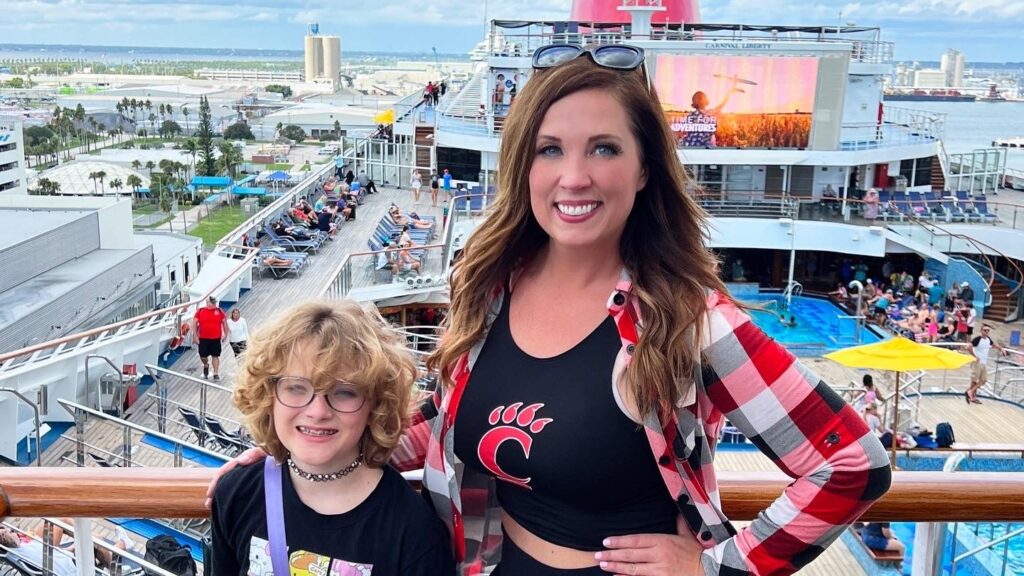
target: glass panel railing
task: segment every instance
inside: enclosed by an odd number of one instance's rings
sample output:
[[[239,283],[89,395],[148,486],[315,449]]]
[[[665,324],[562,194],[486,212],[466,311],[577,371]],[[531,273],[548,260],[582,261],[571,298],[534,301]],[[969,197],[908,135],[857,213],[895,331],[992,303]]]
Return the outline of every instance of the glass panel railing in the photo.
[[[444,285],[446,268],[444,244],[432,244],[430,245],[416,245],[406,248],[391,248],[370,252],[351,253],[341,263],[325,284],[321,294],[328,299],[342,298],[351,296],[353,290],[399,284],[408,289],[417,289]]]

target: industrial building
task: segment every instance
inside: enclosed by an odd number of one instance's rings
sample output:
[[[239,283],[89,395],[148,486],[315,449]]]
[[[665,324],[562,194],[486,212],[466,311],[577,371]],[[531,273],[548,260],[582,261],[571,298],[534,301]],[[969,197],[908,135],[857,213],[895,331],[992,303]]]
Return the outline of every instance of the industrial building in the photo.
[[[333,91],[338,88],[340,80],[340,37],[333,35],[320,35],[318,24],[310,24],[304,40],[304,59],[305,81],[309,83],[328,84]]]

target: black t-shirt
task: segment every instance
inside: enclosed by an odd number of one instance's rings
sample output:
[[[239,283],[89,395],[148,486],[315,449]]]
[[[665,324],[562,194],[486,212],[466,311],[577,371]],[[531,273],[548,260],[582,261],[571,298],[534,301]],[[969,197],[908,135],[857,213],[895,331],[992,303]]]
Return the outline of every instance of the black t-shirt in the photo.
[[[285,516],[285,527],[292,576],[416,576],[455,575],[455,568],[446,528],[431,508],[396,471],[386,465],[381,480],[368,497],[351,511],[336,515],[322,515],[308,507],[299,499],[288,473],[283,473],[282,487]],[[218,483],[212,509],[213,576],[273,576],[268,540],[263,477],[263,462],[230,471]]]
[[[603,550],[602,539],[611,536],[652,533],[675,534],[679,509],[670,496],[653,457],[645,431],[623,413],[614,396],[611,378],[616,356],[622,345],[614,320],[609,316],[588,336],[571,350],[551,358],[535,358],[518,348],[509,328],[509,308],[513,294],[508,294],[487,338],[459,404],[454,435],[454,454],[470,468],[496,478],[496,496],[504,511],[530,532],[551,543],[581,550]]]

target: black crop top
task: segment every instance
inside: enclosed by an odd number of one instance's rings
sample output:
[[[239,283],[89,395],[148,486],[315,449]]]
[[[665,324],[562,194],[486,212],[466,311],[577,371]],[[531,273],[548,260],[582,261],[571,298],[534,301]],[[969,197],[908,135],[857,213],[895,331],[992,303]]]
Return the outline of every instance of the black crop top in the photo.
[[[613,395],[611,377],[621,340],[610,315],[578,345],[555,357],[540,360],[525,353],[514,343],[509,326],[510,293],[506,293],[504,304],[487,338],[459,404],[454,435],[455,455],[469,467],[497,478],[497,498],[504,511],[531,533],[551,543],[580,550],[603,550],[602,539],[617,535],[649,533],[675,534],[678,509],[671,499],[655,463],[645,431],[622,412]]]

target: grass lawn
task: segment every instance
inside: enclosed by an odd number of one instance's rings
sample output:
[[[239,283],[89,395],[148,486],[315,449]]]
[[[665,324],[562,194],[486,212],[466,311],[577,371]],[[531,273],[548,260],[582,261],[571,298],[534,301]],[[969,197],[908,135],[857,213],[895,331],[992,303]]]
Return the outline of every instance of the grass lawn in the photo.
[[[152,203],[148,204],[141,204],[137,205],[132,208],[133,215],[138,215],[151,214],[157,211],[159,207],[157,203]]]
[[[207,247],[212,247],[228,233],[245,221],[247,217],[238,206],[218,207],[190,230],[188,234],[202,239]]]
[[[148,229],[154,229],[162,226],[173,219],[179,216],[177,214],[172,214],[161,220],[148,225],[135,225],[135,228]]]
[[[280,170],[286,172],[290,170],[293,166],[292,164],[284,163],[270,163],[263,166],[265,170],[276,171]]]

